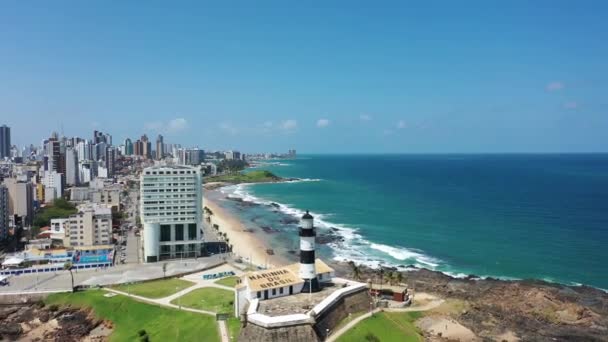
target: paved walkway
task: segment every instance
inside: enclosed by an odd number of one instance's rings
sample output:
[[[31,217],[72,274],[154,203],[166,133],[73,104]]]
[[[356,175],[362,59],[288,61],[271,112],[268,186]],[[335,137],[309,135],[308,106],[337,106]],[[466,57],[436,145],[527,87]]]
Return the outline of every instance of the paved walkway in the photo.
[[[422,306],[411,307],[405,308],[377,308],[372,311],[358,317],[341,328],[331,334],[326,340],[328,342],[334,341],[346,332],[355,326],[363,320],[372,316],[372,315],[381,311],[392,312],[404,312],[425,311],[432,310],[440,305],[445,301],[442,299],[437,299],[426,304]]]

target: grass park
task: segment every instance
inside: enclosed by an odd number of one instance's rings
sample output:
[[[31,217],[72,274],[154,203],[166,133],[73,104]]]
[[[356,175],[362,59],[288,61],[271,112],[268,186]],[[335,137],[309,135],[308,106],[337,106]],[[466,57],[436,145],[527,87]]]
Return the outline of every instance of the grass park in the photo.
[[[235,287],[238,279],[239,278],[235,276],[231,276],[229,277],[223,278],[216,281],[214,282],[217,284],[229,287]]]
[[[219,313],[227,313],[232,314],[234,311],[234,292],[232,291],[211,287],[204,288],[200,288],[192,291],[178,298],[174,299],[171,303],[185,307]]]
[[[422,336],[413,322],[423,315],[418,312],[380,312],[371,317],[365,319],[349,330],[337,339],[338,342],[363,341],[376,342],[374,341],[391,342],[414,342],[423,341]]]
[[[123,284],[112,286],[113,289],[132,294],[148,298],[155,299],[166,297],[194,285],[192,282],[180,279],[171,278],[169,279],[164,279],[132,284]]]
[[[52,294],[45,301],[47,305],[71,306],[81,308],[88,308],[92,309],[96,317],[113,322],[113,332],[110,337],[110,341],[138,341],[138,332],[143,329],[151,341],[195,341],[200,340],[201,336],[205,336],[205,341],[220,341],[215,317],[142,303],[125,296],[119,295],[109,298],[103,296],[109,292],[99,290],[86,291],[68,294]]]
[[[265,170],[255,170],[248,172],[238,172],[224,175],[209,177],[208,176],[205,180],[206,183],[213,182],[240,183],[249,183],[270,182],[274,182],[279,181],[283,178],[277,176],[270,172]]]

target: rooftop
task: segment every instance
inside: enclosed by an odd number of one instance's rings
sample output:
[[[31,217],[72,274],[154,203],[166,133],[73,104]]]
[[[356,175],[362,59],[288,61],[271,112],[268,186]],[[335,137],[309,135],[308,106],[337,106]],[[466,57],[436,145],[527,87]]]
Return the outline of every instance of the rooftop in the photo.
[[[299,276],[299,271],[300,263],[295,263],[289,265],[277,268],[247,273],[242,277],[247,279],[251,290],[256,291],[289,286],[303,283],[304,282]],[[335,271],[324,262],[320,259],[315,259],[315,268],[317,273],[327,273]]]
[[[320,291],[311,293],[302,293],[259,301],[258,312],[270,316],[278,316],[290,314],[305,314],[322,301],[334,292],[343,287],[339,285],[331,283],[323,283]]]

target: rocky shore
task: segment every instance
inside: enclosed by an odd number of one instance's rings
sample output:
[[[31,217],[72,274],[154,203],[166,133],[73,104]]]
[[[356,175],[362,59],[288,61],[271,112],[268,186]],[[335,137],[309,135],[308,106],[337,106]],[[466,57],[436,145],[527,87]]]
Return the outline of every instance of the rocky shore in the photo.
[[[41,341],[106,341],[112,330],[112,323],[96,319],[93,313],[89,310],[51,305],[46,306],[42,301],[37,303],[5,305],[0,306],[0,340]]]
[[[608,341],[608,293],[588,286],[569,286],[534,280],[523,280],[509,281],[494,279],[481,279],[471,276],[465,279],[454,278],[439,272],[411,267],[412,271],[402,272],[403,282],[414,292],[423,292],[435,294],[453,303],[459,309],[450,312],[449,317],[472,331],[482,340],[496,340],[496,336],[504,336],[507,331],[523,341]],[[378,271],[359,265],[360,280],[379,282],[380,276]],[[347,263],[332,264],[339,276],[353,277],[353,267]],[[384,269],[384,276],[397,269]],[[504,340],[514,340],[505,336]]]

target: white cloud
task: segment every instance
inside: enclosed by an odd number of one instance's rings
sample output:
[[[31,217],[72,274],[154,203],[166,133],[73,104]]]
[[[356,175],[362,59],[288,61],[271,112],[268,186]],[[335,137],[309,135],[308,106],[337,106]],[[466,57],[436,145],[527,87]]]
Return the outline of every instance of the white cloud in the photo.
[[[570,101],[572,102],[568,102],[564,103],[563,107],[567,109],[577,109],[578,107],[578,103],[574,101]]]
[[[280,127],[280,129],[286,132],[289,132],[294,131],[297,127],[297,121],[292,119],[290,119],[288,120],[282,121],[279,127]]]
[[[183,118],[177,118],[169,121],[167,131],[171,133],[174,133],[182,131],[187,128],[188,125],[186,120]]]
[[[327,127],[330,123],[331,122],[327,119],[319,119],[317,122],[317,127],[322,128],[323,128]]]
[[[220,130],[231,135],[236,135],[239,131],[239,129],[229,122],[223,122],[219,124],[219,126]]]
[[[361,114],[359,117],[360,120],[363,121],[371,121],[372,119],[373,118],[369,115],[365,114]]]
[[[546,89],[548,91],[557,91],[562,89],[565,88],[565,84],[563,82],[559,81],[554,81],[547,84]]]
[[[144,123],[144,128],[145,130],[160,131],[163,126],[163,123],[160,121],[154,121],[152,122],[148,122]]]
[[[263,123],[262,126],[266,128],[270,128],[273,127],[273,122],[271,121],[267,121]]]
[[[407,127],[407,125],[405,121],[403,120],[401,120],[397,122],[397,129],[403,129]]]
[[[153,121],[144,123],[144,129],[147,131],[155,131],[161,133],[177,133],[182,131],[188,128],[188,124],[186,119],[182,118],[176,118],[170,120],[166,123],[161,121]]]

